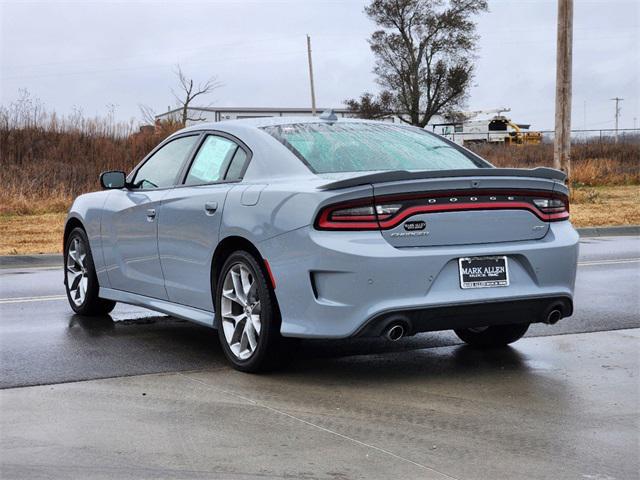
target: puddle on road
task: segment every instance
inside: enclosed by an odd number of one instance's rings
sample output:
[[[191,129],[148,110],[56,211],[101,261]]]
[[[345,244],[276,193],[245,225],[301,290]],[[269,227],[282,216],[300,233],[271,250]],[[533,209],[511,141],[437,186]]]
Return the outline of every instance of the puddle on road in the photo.
[[[111,316],[114,323],[118,325],[143,325],[167,323],[187,323],[187,321],[164,315],[153,314],[153,311],[148,315],[137,316],[131,319],[131,316],[123,315],[113,315]]]
[[[117,308],[108,315],[114,323],[120,325],[144,325],[158,323],[186,323],[186,321],[171,316],[148,310],[135,308],[135,309],[128,308]]]
[[[99,317],[93,317],[88,320],[80,315],[73,315],[69,323],[69,327],[79,326],[88,331],[93,331],[110,330],[117,327],[155,325],[185,324],[188,321],[150,311],[123,311]]]

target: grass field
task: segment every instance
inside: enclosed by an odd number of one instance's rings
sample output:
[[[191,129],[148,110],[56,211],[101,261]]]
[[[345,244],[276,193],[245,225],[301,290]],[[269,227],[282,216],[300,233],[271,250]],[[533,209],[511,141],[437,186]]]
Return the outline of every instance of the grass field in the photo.
[[[597,187],[591,187],[573,188],[571,198],[571,220],[575,227],[629,225],[640,225],[640,186],[632,185],[633,186]]]
[[[589,226],[640,225],[640,186],[617,186],[613,187],[588,187],[576,188],[572,190],[571,219],[574,225],[578,227]],[[27,215],[0,215],[0,229],[3,233],[0,239],[0,255],[51,253],[58,253],[62,251],[62,241],[63,225],[67,214],[61,213],[46,213]]]
[[[58,253],[62,251],[62,239],[64,222],[66,217],[66,213],[47,213],[45,214],[23,215],[0,215],[0,229],[2,233],[0,237],[0,255],[32,254],[45,253]]]

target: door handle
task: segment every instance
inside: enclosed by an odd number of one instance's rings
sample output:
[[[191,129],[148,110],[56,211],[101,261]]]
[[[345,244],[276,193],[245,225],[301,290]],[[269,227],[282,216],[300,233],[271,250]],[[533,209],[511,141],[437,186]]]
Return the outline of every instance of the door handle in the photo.
[[[156,215],[156,210],[154,209],[148,209],[146,212],[147,221],[151,222],[155,219]]]
[[[218,203],[213,201],[209,202],[206,202],[204,207],[207,215],[212,215],[216,212],[218,207]]]

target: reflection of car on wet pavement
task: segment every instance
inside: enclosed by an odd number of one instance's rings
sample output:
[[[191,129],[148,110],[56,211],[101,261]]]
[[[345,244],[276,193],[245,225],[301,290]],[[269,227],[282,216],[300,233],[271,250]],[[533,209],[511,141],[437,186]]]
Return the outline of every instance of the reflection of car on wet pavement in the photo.
[[[554,323],[571,314],[579,239],[568,219],[568,193],[562,172],[544,168],[529,170],[495,168],[474,154],[422,129],[376,122],[341,119],[329,114],[316,118],[253,119],[199,125],[176,132],[153,151],[125,178],[124,172],[107,172],[100,178],[105,191],[82,195],[72,206],[65,229],[65,283],[70,304],[77,313],[88,315],[108,313],[117,302],[130,303],[217,328],[223,351],[236,368],[253,372],[271,365],[287,347],[285,337],[334,338],[381,335],[393,340],[420,332],[453,329],[466,342],[482,346],[500,346],[520,339],[532,322]]]

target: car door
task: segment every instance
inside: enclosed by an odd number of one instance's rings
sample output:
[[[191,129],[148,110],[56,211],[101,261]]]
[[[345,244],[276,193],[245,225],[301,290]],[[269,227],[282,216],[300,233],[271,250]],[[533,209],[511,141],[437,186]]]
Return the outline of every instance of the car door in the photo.
[[[152,153],[129,177],[130,187],[113,191],[107,200],[102,222],[103,246],[106,268],[111,288],[159,299],[167,299],[158,251],[157,238],[157,228],[162,200],[180,179],[180,174],[186,162],[197,143],[200,134],[193,134],[174,138],[163,144]]]
[[[220,225],[227,193],[242,176],[250,157],[248,148],[232,137],[219,134],[208,134],[203,138],[194,158],[184,175],[183,184],[173,189],[163,200],[159,217],[158,244],[161,263],[165,279],[165,287],[170,301],[196,308],[213,312],[214,308],[211,293],[211,262],[213,253],[218,243]]]

